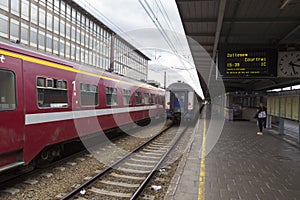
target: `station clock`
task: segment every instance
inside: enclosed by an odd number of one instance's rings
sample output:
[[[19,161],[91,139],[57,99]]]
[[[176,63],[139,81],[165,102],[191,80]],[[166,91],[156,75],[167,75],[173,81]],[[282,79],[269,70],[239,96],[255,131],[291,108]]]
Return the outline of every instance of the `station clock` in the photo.
[[[298,51],[290,51],[286,52],[278,52],[278,69],[277,73],[278,77],[300,77],[300,52]]]

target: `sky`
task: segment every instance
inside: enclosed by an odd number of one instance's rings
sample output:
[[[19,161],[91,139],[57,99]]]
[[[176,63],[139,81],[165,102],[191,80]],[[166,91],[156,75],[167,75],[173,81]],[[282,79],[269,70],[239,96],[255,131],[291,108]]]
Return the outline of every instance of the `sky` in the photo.
[[[174,82],[181,81],[185,82],[191,85],[199,95],[203,97],[203,94],[198,79],[197,75],[187,43],[175,0],[96,0],[74,0],[81,6],[91,13],[110,28],[128,41],[150,58],[148,76],[148,80],[155,80],[160,82],[163,87],[164,81],[164,74],[166,71],[167,77],[167,86]]]

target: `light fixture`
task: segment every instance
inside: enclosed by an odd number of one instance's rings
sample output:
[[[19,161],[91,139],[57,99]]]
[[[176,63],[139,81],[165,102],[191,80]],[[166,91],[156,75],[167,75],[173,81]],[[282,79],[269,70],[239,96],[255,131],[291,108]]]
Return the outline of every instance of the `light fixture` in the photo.
[[[287,6],[288,2],[289,4],[291,0],[284,0],[281,5],[280,8],[281,11],[283,9]]]

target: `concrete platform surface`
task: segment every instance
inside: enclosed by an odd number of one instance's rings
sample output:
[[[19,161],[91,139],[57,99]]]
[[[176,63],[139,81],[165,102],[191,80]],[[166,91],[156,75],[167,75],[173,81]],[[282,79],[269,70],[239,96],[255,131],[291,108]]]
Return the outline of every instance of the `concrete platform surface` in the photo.
[[[201,119],[198,128],[191,144],[190,151],[185,153],[183,163],[181,163],[182,169],[177,171],[177,179],[169,189],[165,199],[171,199],[200,200],[204,199],[211,200],[216,200],[225,199],[232,200],[236,199],[247,200],[271,200],[293,200],[300,199],[300,149],[287,143],[265,130],[264,135],[260,136],[256,135],[258,128],[255,123],[246,121],[225,122],[222,133],[216,145],[208,155],[203,159],[199,158],[199,153],[201,153],[203,126],[204,119]],[[201,166],[206,170],[202,171]]]

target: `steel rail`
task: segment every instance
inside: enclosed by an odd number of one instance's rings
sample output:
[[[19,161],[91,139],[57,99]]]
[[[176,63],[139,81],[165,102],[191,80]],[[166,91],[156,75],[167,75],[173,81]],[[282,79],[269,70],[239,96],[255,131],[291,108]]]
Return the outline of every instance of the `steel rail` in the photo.
[[[134,153],[138,151],[151,142],[161,135],[173,126],[173,124],[171,124],[171,125],[167,127],[160,132],[149,139],[149,140],[137,147],[133,150],[127,154],[122,158],[118,160],[102,171],[93,177],[89,180],[84,183],[80,186],[75,189],[63,197],[61,200],[65,200],[69,199],[73,197],[77,194],[83,189],[87,187],[87,186],[91,184],[98,179],[106,174],[110,171],[116,166],[122,162]]]
[[[134,200],[138,198],[141,193],[155,174],[158,169],[163,162],[164,162],[166,158],[172,151],[178,143],[188,128],[190,126],[186,126],[182,132],[179,136],[177,136],[176,140],[170,148],[166,151],[162,157],[151,171],[146,178],[136,190],[135,192],[130,199],[130,200]]]

